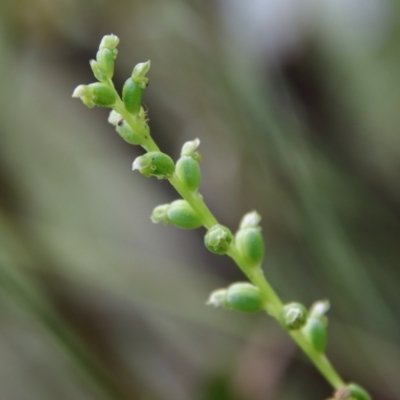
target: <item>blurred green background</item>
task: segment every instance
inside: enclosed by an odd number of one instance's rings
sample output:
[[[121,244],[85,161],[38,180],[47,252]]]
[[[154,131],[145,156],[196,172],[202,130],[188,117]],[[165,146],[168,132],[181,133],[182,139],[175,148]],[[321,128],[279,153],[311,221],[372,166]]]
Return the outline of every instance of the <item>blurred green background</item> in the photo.
[[[149,217],[154,206],[177,198],[169,184],[131,173],[131,162],[142,151],[123,142],[107,122],[107,109],[88,109],[70,95],[77,84],[93,82],[89,65],[104,34],[114,33],[121,38],[114,79],[119,90],[135,64],[151,58],[150,85],[145,94],[153,137],[163,150],[177,159],[183,141],[201,138],[203,195],[220,222],[235,230],[243,213],[255,209],[261,214],[266,244],[265,274],[285,301],[297,300],[308,304],[327,297],[331,302],[328,355],[344,378],[362,383],[378,399],[400,399],[400,304],[399,300],[400,222],[400,3],[395,0],[284,0],[220,1],[146,0],[2,0],[0,7],[0,400],[128,400],[202,400],[323,399],[330,396],[330,388],[279,327],[264,315],[242,315],[203,306],[210,291],[244,278],[229,259],[207,253],[202,243],[204,230],[188,231],[152,224]]]

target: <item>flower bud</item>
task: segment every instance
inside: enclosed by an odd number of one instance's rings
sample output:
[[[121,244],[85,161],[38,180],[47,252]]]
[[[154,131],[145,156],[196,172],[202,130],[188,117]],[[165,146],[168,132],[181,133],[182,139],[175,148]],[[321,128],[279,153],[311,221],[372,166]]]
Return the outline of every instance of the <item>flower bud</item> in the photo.
[[[255,211],[245,215],[242,220],[240,227],[235,237],[235,243],[238,251],[247,267],[250,268],[258,267],[262,262],[264,254],[264,244],[261,229],[258,225],[261,218]]]
[[[335,392],[335,394],[334,398],[340,400],[371,400],[371,397],[367,391],[360,386],[354,383],[350,383],[344,387],[339,389]]]
[[[140,84],[132,80],[132,78],[128,78],[123,87],[123,91],[122,96],[125,107],[131,114],[136,115],[139,113],[141,106],[141,102],[143,93],[143,89]]]
[[[188,202],[182,199],[180,199],[175,201],[170,204],[165,204],[155,207],[152,213],[151,218],[152,222],[156,223],[161,222],[167,225],[171,224],[184,229],[195,229],[202,226],[202,222],[198,215],[189,204]]]
[[[307,310],[302,304],[293,302],[288,304],[284,306],[280,314],[279,318],[282,325],[289,331],[301,329],[307,322]]]
[[[119,42],[119,38],[115,35],[113,34],[109,34],[111,35],[106,35],[103,37],[99,46],[99,49],[103,49],[103,48],[116,52],[117,50],[116,48]]]
[[[244,282],[236,283],[229,286],[227,290],[225,303],[225,307],[231,309],[238,311],[247,312],[255,312],[263,310],[265,301],[263,299],[260,291],[257,287],[250,283]]]
[[[171,203],[167,211],[167,217],[168,223],[172,224],[180,228],[187,229],[194,229],[198,228],[202,226],[202,222],[200,218],[187,201],[180,199],[182,200],[177,200]]]
[[[206,304],[216,307],[223,307],[227,309],[249,313],[261,311],[264,309],[265,304],[260,291],[257,287],[250,283],[246,282],[239,282],[231,285],[226,289],[219,289],[211,293]]]
[[[230,230],[226,227],[218,224],[208,230],[205,236],[204,242],[207,249],[211,252],[217,254],[222,255],[226,254],[228,250],[234,239],[233,235]]]
[[[326,323],[322,318],[309,317],[306,324],[302,330],[316,351],[320,353],[324,353],[326,349],[327,341],[327,332]]]
[[[134,68],[132,72],[131,79],[135,82],[139,84],[142,89],[144,89],[147,87],[149,79],[145,76],[149,70],[150,68],[150,60],[142,63],[138,63]]]
[[[105,82],[107,79],[107,77],[102,70],[96,60],[91,60],[90,63],[91,68],[94,75],[97,80],[101,82]]]
[[[100,48],[97,53],[96,56],[97,66],[98,68],[105,77],[107,79],[111,79],[114,73],[114,62],[116,55],[113,51],[106,48]],[[95,73],[96,78],[102,81],[102,80],[97,77],[95,71],[92,71]],[[93,67],[91,62],[92,70],[93,70]]]
[[[143,155],[136,158],[133,163],[132,169],[137,170],[141,173],[146,177],[155,176],[159,179],[170,178],[174,172],[174,163],[172,159],[166,154],[161,152],[153,151],[155,152],[149,152]]]
[[[201,175],[199,163],[194,159],[190,156],[182,156],[177,162],[175,172],[179,179],[190,191],[194,191],[198,189],[200,185],[201,181]]]
[[[79,85],[74,91],[72,97],[79,98],[83,101],[84,104],[91,108],[95,106],[108,107],[112,107],[115,103],[117,99],[117,95],[114,89],[102,83],[97,82],[89,85]]]

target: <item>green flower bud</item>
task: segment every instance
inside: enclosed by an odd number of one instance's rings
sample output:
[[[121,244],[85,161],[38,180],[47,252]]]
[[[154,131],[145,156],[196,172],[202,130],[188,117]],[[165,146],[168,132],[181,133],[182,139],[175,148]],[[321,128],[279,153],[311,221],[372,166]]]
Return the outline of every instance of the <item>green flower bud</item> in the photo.
[[[134,115],[138,115],[140,111],[141,107],[141,102],[143,93],[143,89],[138,82],[133,81],[132,78],[128,78],[123,87],[123,92],[122,96],[125,107],[130,113]]]
[[[139,84],[142,89],[144,89],[147,87],[149,79],[145,76],[149,70],[150,68],[150,59],[149,61],[137,64],[134,68],[131,77],[133,81]]]
[[[280,314],[279,318],[282,325],[289,331],[301,329],[307,322],[307,310],[302,304],[293,302],[288,304],[284,306]]]
[[[106,35],[103,37],[99,46],[99,49],[103,49],[104,48],[108,49],[112,51],[117,51],[116,48],[119,42],[119,38],[115,35],[113,34],[109,34],[111,35]]]
[[[106,48],[102,48],[98,50],[96,57],[97,63],[97,67],[105,77],[107,79],[111,79],[114,73],[114,62],[116,55],[113,51]],[[95,71],[93,70],[92,61],[91,63],[92,69],[97,79],[102,80],[97,77]]]
[[[187,229],[194,229],[198,228],[202,226],[202,222],[200,218],[187,201],[183,200],[176,200],[170,204],[170,206],[167,211],[167,217],[168,223],[172,224],[180,228]]]
[[[244,216],[240,225],[240,228],[236,234],[235,239],[236,247],[247,267],[250,268],[258,267],[262,262],[264,254],[264,244],[261,229],[258,225],[261,218],[257,212],[251,212]]]
[[[226,289],[219,289],[211,293],[206,304],[215,307],[222,307],[226,309],[250,313],[261,311],[265,308],[265,302],[262,297],[260,290],[252,284],[247,282],[239,282],[231,285]]]
[[[354,383],[351,383],[345,386],[346,387],[341,388],[335,392],[335,399],[346,400],[371,400],[371,397],[367,391],[360,386]]]
[[[102,70],[99,64],[96,60],[91,60],[90,63],[91,68],[95,77],[98,81],[103,82],[107,81],[107,77],[103,71]]]
[[[153,151],[155,152],[149,152],[143,155],[136,158],[133,163],[132,169],[137,170],[141,173],[146,177],[155,176],[159,179],[170,178],[174,172],[174,163],[172,159],[166,154],[159,152]]]
[[[79,98],[83,101],[84,104],[91,108],[95,106],[108,107],[112,107],[115,103],[117,99],[116,91],[112,88],[102,83],[97,82],[89,85],[79,85],[74,91],[72,97]]]
[[[170,204],[165,204],[155,207],[152,213],[151,218],[152,222],[156,223],[161,222],[167,225],[171,224],[184,229],[195,229],[202,226],[202,222],[198,215],[189,204],[184,199],[180,199],[175,201]]]
[[[327,334],[326,323],[323,319],[319,318],[309,317],[306,324],[302,329],[304,333],[316,351],[320,353],[324,353],[326,349],[327,341]]]
[[[175,172],[179,179],[190,191],[194,191],[198,189],[200,185],[201,181],[201,175],[199,163],[194,159],[190,156],[182,156],[177,162]]]
[[[245,282],[241,282],[239,283],[235,283],[228,287],[226,295],[225,308],[232,309],[237,311],[246,312],[253,312],[262,311],[264,308],[265,302],[262,297],[260,290],[255,286],[249,283]]]
[[[210,252],[217,254],[222,255],[226,254],[228,250],[234,239],[233,235],[230,230],[226,227],[218,224],[208,230],[205,236],[205,245]]]

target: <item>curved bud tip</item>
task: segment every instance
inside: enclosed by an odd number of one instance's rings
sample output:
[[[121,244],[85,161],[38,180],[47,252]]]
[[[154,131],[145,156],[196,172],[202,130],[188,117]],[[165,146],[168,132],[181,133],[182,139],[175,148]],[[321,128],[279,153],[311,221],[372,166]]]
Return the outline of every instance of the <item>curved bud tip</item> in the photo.
[[[151,159],[147,157],[142,156],[138,156],[134,161],[132,165],[132,170],[137,170],[144,174],[142,170],[146,169],[147,168],[151,165]],[[150,176],[151,174],[147,175]]]
[[[224,306],[227,289],[219,289],[214,291],[210,294],[210,295],[206,303],[206,305],[208,305],[216,308]]]
[[[75,98],[82,98],[82,97],[87,95],[89,90],[87,85],[78,85],[73,92],[72,97]]]
[[[155,223],[164,222],[166,225],[168,222],[167,212],[170,207],[170,204],[164,204],[156,207],[154,209],[150,218],[153,223]]]
[[[181,154],[181,156],[192,156],[195,154],[195,150],[199,147],[200,143],[200,141],[197,137],[195,140],[186,142],[182,147]],[[198,159],[195,160],[199,161]]]
[[[144,89],[147,85],[149,80],[145,75],[146,75],[150,68],[151,63],[149,59],[147,62],[138,63],[133,69],[131,77],[134,82],[139,83],[140,83],[142,88]]]
[[[298,303],[289,303],[283,307],[282,311],[280,315],[280,320],[282,324],[286,329],[291,330],[297,330],[302,328],[306,324],[307,318],[307,310],[302,304]]]
[[[80,86],[76,87],[72,95],[73,98],[80,98],[81,100],[87,107],[92,108],[96,105],[95,104],[93,100],[93,96],[92,91],[89,86],[91,85],[78,85]]]
[[[250,227],[257,227],[259,224],[261,220],[261,217],[255,210],[244,215],[241,221],[240,225],[240,229],[242,229]]]
[[[314,317],[315,318],[320,318],[324,316],[330,308],[330,302],[327,300],[320,300],[322,301],[318,301],[313,304],[310,310],[310,316]]]
[[[111,35],[105,35],[102,39],[99,46],[99,49],[105,48],[111,50],[111,51],[115,50],[119,42],[119,38],[115,35],[113,34],[109,34]]]

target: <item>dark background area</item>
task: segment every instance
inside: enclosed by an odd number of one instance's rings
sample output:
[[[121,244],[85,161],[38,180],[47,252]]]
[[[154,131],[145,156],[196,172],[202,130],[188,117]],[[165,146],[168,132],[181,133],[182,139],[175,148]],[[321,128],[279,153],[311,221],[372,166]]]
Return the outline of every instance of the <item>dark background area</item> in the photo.
[[[244,278],[229,258],[209,254],[203,246],[204,230],[184,231],[151,223],[149,216],[155,206],[178,198],[168,183],[145,178],[131,171],[132,160],[143,151],[122,141],[107,122],[108,110],[88,109],[70,95],[77,84],[94,82],[89,65],[104,34],[114,33],[121,39],[114,81],[119,89],[136,63],[151,59],[150,84],[144,95],[153,137],[163,150],[176,159],[185,140],[201,139],[203,184],[200,191],[219,221],[235,231],[243,214],[254,209],[261,214],[266,245],[265,274],[284,301],[300,301],[307,305],[324,298],[330,299],[328,355],[344,379],[359,382],[378,400],[400,399],[399,241],[400,237],[400,3],[393,0],[255,1],[67,0],[5,0],[0,8],[0,400],[172,399],[177,400],[314,400],[330,397],[331,389],[275,322],[263,315],[243,315],[204,306],[210,291]]]

